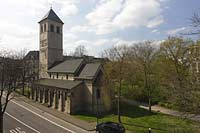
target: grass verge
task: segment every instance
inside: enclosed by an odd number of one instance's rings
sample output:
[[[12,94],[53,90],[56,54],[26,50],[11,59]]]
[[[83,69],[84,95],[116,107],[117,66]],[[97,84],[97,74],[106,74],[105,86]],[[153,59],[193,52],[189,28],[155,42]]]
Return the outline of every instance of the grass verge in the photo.
[[[200,123],[195,122],[193,121],[167,115],[166,115],[159,113],[150,113],[146,110],[141,108],[123,103],[121,109],[121,116],[122,122],[126,129],[129,130],[134,133],[146,133],[148,132],[148,128],[152,128],[152,133],[199,133],[200,131]],[[100,122],[111,121],[116,122],[118,121],[116,113],[116,109],[115,108],[112,112],[106,115],[101,116],[99,120]],[[80,119],[90,122],[94,122],[97,120],[96,119],[95,115],[88,114],[82,113],[78,113],[80,114],[75,114],[74,116]]]

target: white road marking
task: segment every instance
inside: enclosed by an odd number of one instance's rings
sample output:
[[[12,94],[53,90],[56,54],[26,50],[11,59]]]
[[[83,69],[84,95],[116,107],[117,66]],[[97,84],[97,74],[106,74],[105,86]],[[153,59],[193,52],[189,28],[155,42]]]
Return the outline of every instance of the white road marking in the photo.
[[[27,133],[24,131],[22,131],[20,127],[17,127],[14,129],[9,130],[10,133]]]
[[[19,133],[13,129],[12,129],[8,131],[11,133]]]
[[[63,129],[72,133],[77,133],[71,130],[56,123],[46,118],[39,114],[38,114],[35,112],[22,105],[21,105],[18,103],[12,100],[10,101],[21,107],[36,115],[49,122],[61,128],[63,128]]]
[[[27,107],[26,106],[26,105],[31,107],[32,108],[33,108],[38,111],[43,113],[51,117],[52,117],[52,118],[65,123],[66,121],[63,120],[53,115],[43,111],[36,107],[32,105],[25,102],[22,104],[27,104],[23,106]],[[71,127],[76,128],[78,127],[72,124],[67,122]],[[83,129],[79,128],[82,130],[85,130]],[[12,101],[11,100],[11,102],[12,102]]]
[[[19,120],[13,116],[6,112],[4,113],[6,114],[20,123],[29,128],[37,133],[41,133],[40,132],[30,126]]]
[[[15,128],[17,132],[18,131],[20,133],[27,133],[24,131],[22,131],[20,127],[16,127],[18,128]]]

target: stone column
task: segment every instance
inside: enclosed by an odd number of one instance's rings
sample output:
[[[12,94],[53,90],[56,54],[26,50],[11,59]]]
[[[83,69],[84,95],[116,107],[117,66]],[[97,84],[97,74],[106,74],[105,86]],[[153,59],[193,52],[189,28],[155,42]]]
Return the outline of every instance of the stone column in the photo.
[[[48,97],[48,93],[49,89],[45,88],[45,104],[48,104],[48,99],[49,101]]]
[[[39,94],[38,90],[39,90],[37,87],[35,92],[36,94],[35,101],[38,101],[38,92]]]
[[[40,102],[40,86],[38,89],[38,102]]]
[[[43,95],[42,103],[45,103],[45,88],[42,88],[42,97]]]
[[[63,89],[62,94],[62,103],[61,106],[62,104],[61,111],[64,112],[65,110],[65,91]]]
[[[59,93],[59,111],[63,111],[63,90],[60,90]]]
[[[34,100],[34,98],[35,94],[34,96],[35,91],[35,87],[32,87],[31,90],[31,99]]]
[[[54,90],[52,96],[53,94],[53,103],[52,101],[53,105],[52,103],[52,108],[55,108],[55,103],[56,99],[55,101],[56,95],[55,96],[56,90]]]
[[[54,93],[54,108],[57,109],[58,109],[58,101],[59,103],[58,99],[59,101],[58,96],[58,90],[55,90]]]
[[[46,101],[50,107],[51,95],[51,89],[50,87],[47,91],[47,101]]]
[[[28,82],[28,94],[27,96],[30,100],[31,98],[31,92],[32,90]]]
[[[70,107],[70,95],[67,93],[65,93],[67,97],[65,101],[65,112],[69,114],[72,112],[69,110],[71,110]]]
[[[52,89],[48,92],[50,92],[49,98],[50,96],[49,105],[51,108],[53,106],[54,94],[54,90]]]
[[[59,89],[58,94],[58,110],[61,111],[61,101],[62,103],[61,98],[61,91]]]
[[[43,101],[43,88],[40,88],[39,92],[40,90],[40,101],[38,102],[42,103]]]

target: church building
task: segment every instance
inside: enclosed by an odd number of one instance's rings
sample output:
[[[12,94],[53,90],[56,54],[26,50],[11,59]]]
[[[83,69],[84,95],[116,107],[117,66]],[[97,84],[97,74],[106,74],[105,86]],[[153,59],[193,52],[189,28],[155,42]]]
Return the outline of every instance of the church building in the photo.
[[[48,13],[39,21],[40,29],[40,39],[39,54],[39,79],[34,81],[31,88],[31,99],[41,103],[49,107],[54,108],[66,113],[71,114],[78,112],[88,112],[95,113],[97,110],[97,106],[98,104],[99,111],[103,112],[110,109],[106,108],[107,101],[103,98],[109,97],[108,93],[104,90],[102,86],[103,71],[103,61],[104,59],[91,56],[76,57],[72,57],[68,58],[63,55],[63,27],[64,23],[56,14],[51,8]]]

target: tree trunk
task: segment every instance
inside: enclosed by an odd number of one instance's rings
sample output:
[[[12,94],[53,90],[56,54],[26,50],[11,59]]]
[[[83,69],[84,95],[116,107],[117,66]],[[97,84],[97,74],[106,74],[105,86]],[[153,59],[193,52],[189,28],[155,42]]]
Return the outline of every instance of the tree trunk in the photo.
[[[0,133],[3,133],[3,115],[4,114],[0,113]]]
[[[149,111],[151,114],[151,98],[149,96]]]
[[[148,89],[148,101],[149,111],[151,114],[151,91],[149,87]]]
[[[121,98],[120,100],[121,94],[121,80],[120,82],[120,86],[118,90],[118,122],[121,123],[121,118],[120,115],[121,117],[120,110],[120,102]]]
[[[22,94],[24,97],[24,84],[23,82]]]
[[[120,85],[119,85],[119,89],[118,89],[118,122],[121,123],[120,102],[121,101],[121,82],[122,82],[121,77],[120,77],[120,83],[119,83]],[[121,76],[121,75],[120,75]]]

